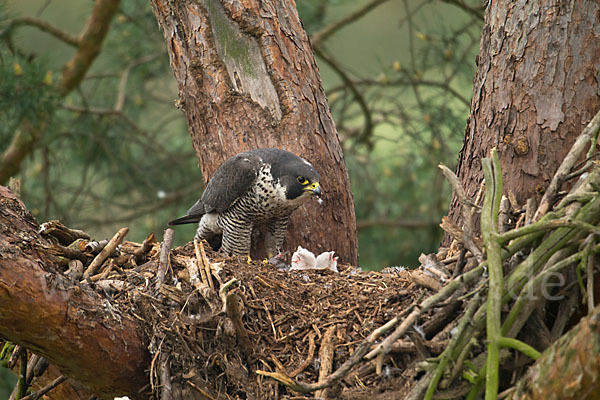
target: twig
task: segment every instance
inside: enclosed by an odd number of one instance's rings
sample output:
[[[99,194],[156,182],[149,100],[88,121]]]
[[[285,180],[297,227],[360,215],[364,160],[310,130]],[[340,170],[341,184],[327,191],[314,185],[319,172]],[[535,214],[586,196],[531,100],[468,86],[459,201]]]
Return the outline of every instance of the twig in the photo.
[[[194,239],[194,244],[196,256],[198,263],[203,267],[200,270],[202,278],[205,284],[214,290],[214,285],[212,279],[210,264],[205,251],[203,243],[198,241],[197,239]]]
[[[233,278],[227,282],[220,287],[219,292],[219,296],[221,300],[223,305],[223,309],[222,311],[226,313],[227,305],[227,295],[230,288],[231,287],[237,284],[238,280],[235,278]],[[267,313],[270,317],[270,315],[267,308]],[[271,319],[271,324],[273,325],[272,321]],[[276,333],[274,329],[274,331],[276,337]]]
[[[556,317],[553,325],[551,331],[551,337],[553,341],[557,340],[562,335],[567,324],[571,318],[572,314],[576,311],[576,306],[579,300],[579,292],[577,287],[573,286],[566,294],[566,298],[560,302]]]
[[[101,265],[108,257],[117,247],[122,241],[129,231],[129,227],[124,227],[119,230],[111,239],[108,243],[96,257],[92,261],[88,267],[85,271],[83,276],[84,280],[94,274]]]
[[[536,221],[549,210],[565,178],[569,174],[590,141],[597,133],[600,128],[600,112],[599,110],[579,136],[565,157],[555,174],[552,180],[542,198],[539,206],[532,220]]]
[[[20,355],[19,375],[17,385],[16,395],[15,399],[18,400],[22,399],[26,394],[28,386],[27,381],[27,363],[28,359],[27,352],[24,348]]]
[[[587,299],[588,313],[591,314],[595,306],[594,297],[594,274],[595,258],[595,254],[590,251],[586,259],[587,263],[586,267],[587,283]]]
[[[444,164],[439,164],[438,167],[442,172],[451,185],[461,205],[461,209],[464,223],[463,234],[463,241],[464,245],[476,258],[479,263],[481,263],[483,259],[483,255],[481,251],[473,241],[473,231],[472,216],[471,209],[476,205],[471,204],[468,200],[465,192],[456,175],[448,168]]]
[[[97,282],[106,278],[113,269],[115,265],[114,260],[115,259],[111,259],[108,263],[108,265],[102,272],[95,275],[90,276],[89,279],[92,282]]]
[[[202,283],[208,287],[210,287],[208,282],[210,277],[207,277],[204,265],[204,261],[200,253],[198,240],[194,237],[194,246],[196,258],[196,275],[202,282]]]
[[[26,17],[22,17],[16,18],[10,21],[10,27],[15,27],[21,25],[26,25],[35,27],[51,35],[65,43],[71,46],[75,47],[79,47],[80,43],[80,39],[75,36],[68,33],[52,25],[45,21],[36,18],[24,16]]]
[[[508,229],[508,224],[510,208],[510,202],[508,198],[502,195],[502,199],[500,203],[500,207],[498,219],[498,233],[505,233]]]
[[[160,377],[161,393],[160,400],[173,400],[173,392],[171,383],[170,368],[169,355],[164,351],[160,351]]]
[[[484,19],[485,6],[481,6],[477,7],[471,6],[460,0],[442,0],[443,2],[457,6],[457,7],[483,21]]]
[[[58,220],[50,220],[52,221],[45,222],[41,224],[39,229],[39,233],[43,235],[49,235],[55,237],[62,245],[66,246],[70,245],[78,239],[83,239],[90,240],[91,238],[88,234],[80,230],[68,228]]]
[[[498,240],[502,243],[505,243],[518,237],[530,234],[535,232],[549,230],[553,230],[557,228],[564,227],[577,228],[581,230],[588,231],[598,235],[600,234],[600,228],[594,225],[574,219],[568,218],[563,219],[553,220],[542,220],[523,227],[522,228],[514,229],[498,236]]]
[[[154,232],[151,232],[144,240],[141,247],[140,247],[133,252],[134,256],[137,263],[140,264],[143,262],[144,258],[149,251],[150,251],[154,243],[156,242],[156,238]]]
[[[331,372],[333,364],[334,344],[336,325],[334,324],[327,329],[323,337],[319,353],[319,357],[321,361],[321,365],[320,365],[318,382],[324,381]],[[316,391],[314,397],[318,399],[327,398],[327,387]]]
[[[536,361],[542,354],[531,346],[519,340],[513,338],[505,337],[499,337],[498,340],[498,344],[503,347],[511,348],[517,350]]]
[[[358,141],[368,144],[373,131],[373,120],[371,111],[367,104],[363,95],[357,88],[353,81],[331,56],[327,54],[318,46],[313,46],[314,53],[318,56],[334,70],[352,93],[356,101],[364,116],[364,124],[363,129],[359,136]]]
[[[43,358],[36,354],[32,353],[30,358],[28,364],[26,375],[26,379],[27,385],[30,385],[34,377],[34,371],[37,364],[39,360]]]
[[[7,364],[7,368],[12,369],[16,364],[19,359],[20,356],[23,351],[26,351],[23,347],[19,345],[15,345],[13,349],[12,348],[12,353],[9,359]],[[7,348],[6,344],[4,348]]]
[[[30,394],[22,398],[21,400],[37,400],[68,379],[67,378],[67,377],[61,375],[61,376],[57,378],[49,384],[43,388],[36,392]]]
[[[413,86],[415,85],[439,88],[455,97],[455,98],[463,103],[466,107],[470,107],[471,101],[450,86],[448,82],[441,82],[419,78],[405,77],[399,77],[401,78],[392,79],[384,82],[371,79],[362,79],[354,81],[355,85],[364,91],[363,87],[377,87],[381,86],[385,87],[404,86]],[[343,83],[338,86],[328,89],[326,94],[329,98],[331,94],[347,89],[347,88]]]
[[[167,228],[164,233],[163,238],[159,260],[159,266],[157,274],[156,290],[159,290],[164,282],[169,262],[170,249],[172,245],[174,233],[174,230],[170,228]]]
[[[312,330],[308,335],[308,343],[309,341],[308,349],[308,353],[306,358],[302,364],[288,375],[293,378],[303,371],[307,367],[309,366],[312,361],[314,355],[315,347],[315,334]]]
[[[448,298],[459,288],[479,277],[483,273],[484,267],[481,265],[451,281],[436,294],[431,296],[426,299],[408,315],[390,336],[389,336],[368,353],[365,357],[370,359],[381,353],[387,352],[396,340],[406,333],[406,332],[416,321],[419,316],[424,312],[430,309],[435,305]]]
[[[122,113],[126,95],[126,88],[129,76],[131,70],[140,65],[151,61],[157,58],[161,53],[157,54],[153,54],[142,57],[128,64],[123,71],[119,80],[119,82],[117,94],[117,98],[115,102],[114,110]]]
[[[226,314],[233,323],[238,343],[243,353],[249,358],[252,354],[252,346],[247,331],[244,326],[242,319],[242,300],[238,294],[234,292],[228,294],[226,297]]]
[[[196,390],[203,396],[207,398],[209,400],[214,400],[216,399],[203,389],[191,381],[187,380],[186,381],[187,383]]]
[[[373,0],[349,15],[325,27],[313,35],[311,41],[313,47],[319,47],[322,43],[324,41],[340,29],[359,19],[378,6],[389,0]]]
[[[466,257],[465,258],[466,252],[466,248],[462,247],[459,254],[454,271],[453,272],[452,278],[454,278],[462,274],[464,266],[465,266],[466,262],[465,263]]]
[[[424,398],[426,400],[432,399],[438,384],[445,370],[446,366],[451,359],[451,353],[459,341],[458,340],[464,332],[480,302],[480,295],[478,292],[468,305],[468,306],[463,317],[461,319],[457,328],[457,330],[444,351],[438,358],[439,362],[433,373],[428,375],[431,379]]]

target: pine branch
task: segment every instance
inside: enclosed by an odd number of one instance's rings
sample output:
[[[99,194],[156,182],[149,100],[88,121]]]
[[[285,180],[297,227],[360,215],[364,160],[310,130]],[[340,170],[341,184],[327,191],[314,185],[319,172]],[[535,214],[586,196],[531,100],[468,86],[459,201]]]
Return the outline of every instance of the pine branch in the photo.
[[[42,31],[47,33],[67,44],[74,47],[78,47],[80,44],[80,39],[75,36],[56,27],[46,21],[36,18],[26,16],[22,17],[16,18],[10,21],[9,28],[18,26],[23,25],[32,26],[37,28]]]
[[[322,29],[313,35],[311,41],[314,48],[320,47],[322,43],[339,30],[364,16],[365,15],[378,6],[388,1],[389,0],[373,0],[362,7],[349,15],[341,19]]]
[[[120,0],[97,0],[84,30],[80,36],[79,45],[78,49],[72,58],[65,66],[62,73],[61,91],[65,95],[78,86],[91,65],[98,55],[109,29],[110,23],[117,12],[120,4]]]

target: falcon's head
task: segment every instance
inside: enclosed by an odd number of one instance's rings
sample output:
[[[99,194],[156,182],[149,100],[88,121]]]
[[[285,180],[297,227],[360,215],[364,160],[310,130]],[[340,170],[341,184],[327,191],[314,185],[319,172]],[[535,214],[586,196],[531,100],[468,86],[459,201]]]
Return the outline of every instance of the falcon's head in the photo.
[[[271,172],[273,176],[284,189],[287,200],[294,200],[307,199],[311,196],[321,197],[322,193],[319,181],[321,176],[309,162],[291,153],[286,152],[282,152],[281,159],[272,165]]]

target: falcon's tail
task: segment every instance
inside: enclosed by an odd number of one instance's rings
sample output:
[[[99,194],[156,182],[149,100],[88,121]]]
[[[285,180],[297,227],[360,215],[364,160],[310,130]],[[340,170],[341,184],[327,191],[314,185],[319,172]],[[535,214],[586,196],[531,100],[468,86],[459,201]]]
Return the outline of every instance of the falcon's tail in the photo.
[[[176,219],[169,222],[168,223],[169,226],[184,224],[194,223],[198,223],[206,212],[204,202],[200,199],[187,211],[185,216]]]
[[[178,225],[182,224],[197,223],[199,222],[202,216],[202,215],[186,215],[184,216],[168,222],[168,225],[171,226]]]

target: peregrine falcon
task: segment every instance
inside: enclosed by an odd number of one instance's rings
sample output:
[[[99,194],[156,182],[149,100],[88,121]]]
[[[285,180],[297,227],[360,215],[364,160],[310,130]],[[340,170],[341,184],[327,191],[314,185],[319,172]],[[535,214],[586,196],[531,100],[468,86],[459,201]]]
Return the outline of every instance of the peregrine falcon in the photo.
[[[199,239],[206,239],[212,244],[221,239],[221,250],[227,254],[236,255],[249,255],[252,235],[260,230],[265,234],[265,249],[269,257],[279,253],[285,236],[288,221],[293,211],[303,204],[312,196],[320,197],[322,193],[319,181],[320,175],[309,162],[287,151],[274,148],[266,148],[247,151],[236,155],[227,160],[217,169],[205,189],[200,199],[187,211],[186,215],[167,223],[173,225],[199,222],[195,237]]]

